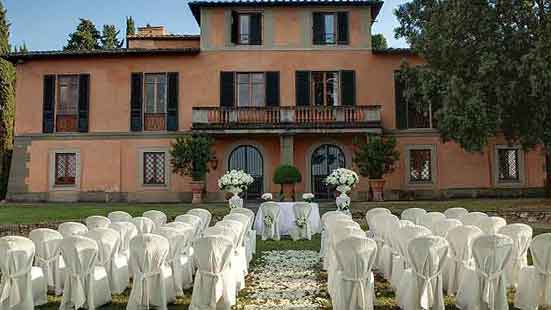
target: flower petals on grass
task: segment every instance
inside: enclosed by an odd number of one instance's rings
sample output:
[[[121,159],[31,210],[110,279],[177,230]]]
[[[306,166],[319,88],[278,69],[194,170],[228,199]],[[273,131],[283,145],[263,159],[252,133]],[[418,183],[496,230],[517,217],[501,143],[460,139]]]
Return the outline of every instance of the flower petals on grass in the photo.
[[[245,296],[238,301],[239,309],[274,309],[275,305],[279,309],[323,309],[329,302],[325,284],[320,277],[320,257],[318,252],[305,250],[288,250],[284,251],[264,251],[251,271],[250,283],[246,289]]]

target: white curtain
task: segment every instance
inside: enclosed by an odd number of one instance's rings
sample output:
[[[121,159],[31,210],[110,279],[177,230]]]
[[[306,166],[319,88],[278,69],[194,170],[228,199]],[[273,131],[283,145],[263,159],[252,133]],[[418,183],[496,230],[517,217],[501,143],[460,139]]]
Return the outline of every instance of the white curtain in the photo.
[[[505,267],[511,258],[513,243],[512,239],[504,235],[495,234],[493,235],[483,235],[477,238],[473,242],[473,250],[474,268],[470,268],[466,269],[465,274],[457,294],[456,303],[459,308],[464,309],[476,309],[505,310],[509,309],[507,298],[506,283],[504,272]]]

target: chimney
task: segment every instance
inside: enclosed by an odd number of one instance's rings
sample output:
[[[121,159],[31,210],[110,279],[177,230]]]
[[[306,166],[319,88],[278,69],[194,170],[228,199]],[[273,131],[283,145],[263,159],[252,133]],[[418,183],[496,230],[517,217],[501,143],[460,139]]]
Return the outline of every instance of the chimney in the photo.
[[[160,36],[167,35],[167,33],[164,26],[152,26],[148,24],[144,27],[138,27],[138,30],[137,35],[140,36]]]

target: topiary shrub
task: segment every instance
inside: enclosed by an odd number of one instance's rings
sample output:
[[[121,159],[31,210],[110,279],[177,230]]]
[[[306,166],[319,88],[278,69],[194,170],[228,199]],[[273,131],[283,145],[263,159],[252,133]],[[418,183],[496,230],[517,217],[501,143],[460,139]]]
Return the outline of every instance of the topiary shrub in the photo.
[[[279,165],[274,172],[273,181],[276,184],[296,184],[302,181],[302,177],[300,172],[295,166],[291,165]]]

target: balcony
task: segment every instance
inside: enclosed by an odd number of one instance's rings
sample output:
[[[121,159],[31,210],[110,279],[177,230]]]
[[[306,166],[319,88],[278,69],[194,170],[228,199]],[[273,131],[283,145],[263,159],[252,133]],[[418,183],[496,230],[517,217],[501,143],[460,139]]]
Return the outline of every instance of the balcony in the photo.
[[[285,106],[281,107],[194,107],[192,114],[192,129],[196,131],[236,131],[253,130],[257,132],[268,131],[268,132],[281,131],[313,132],[342,130],[353,131],[380,131],[381,123],[380,106],[343,106],[333,107],[313,106],[307,107],[299,106]]]

